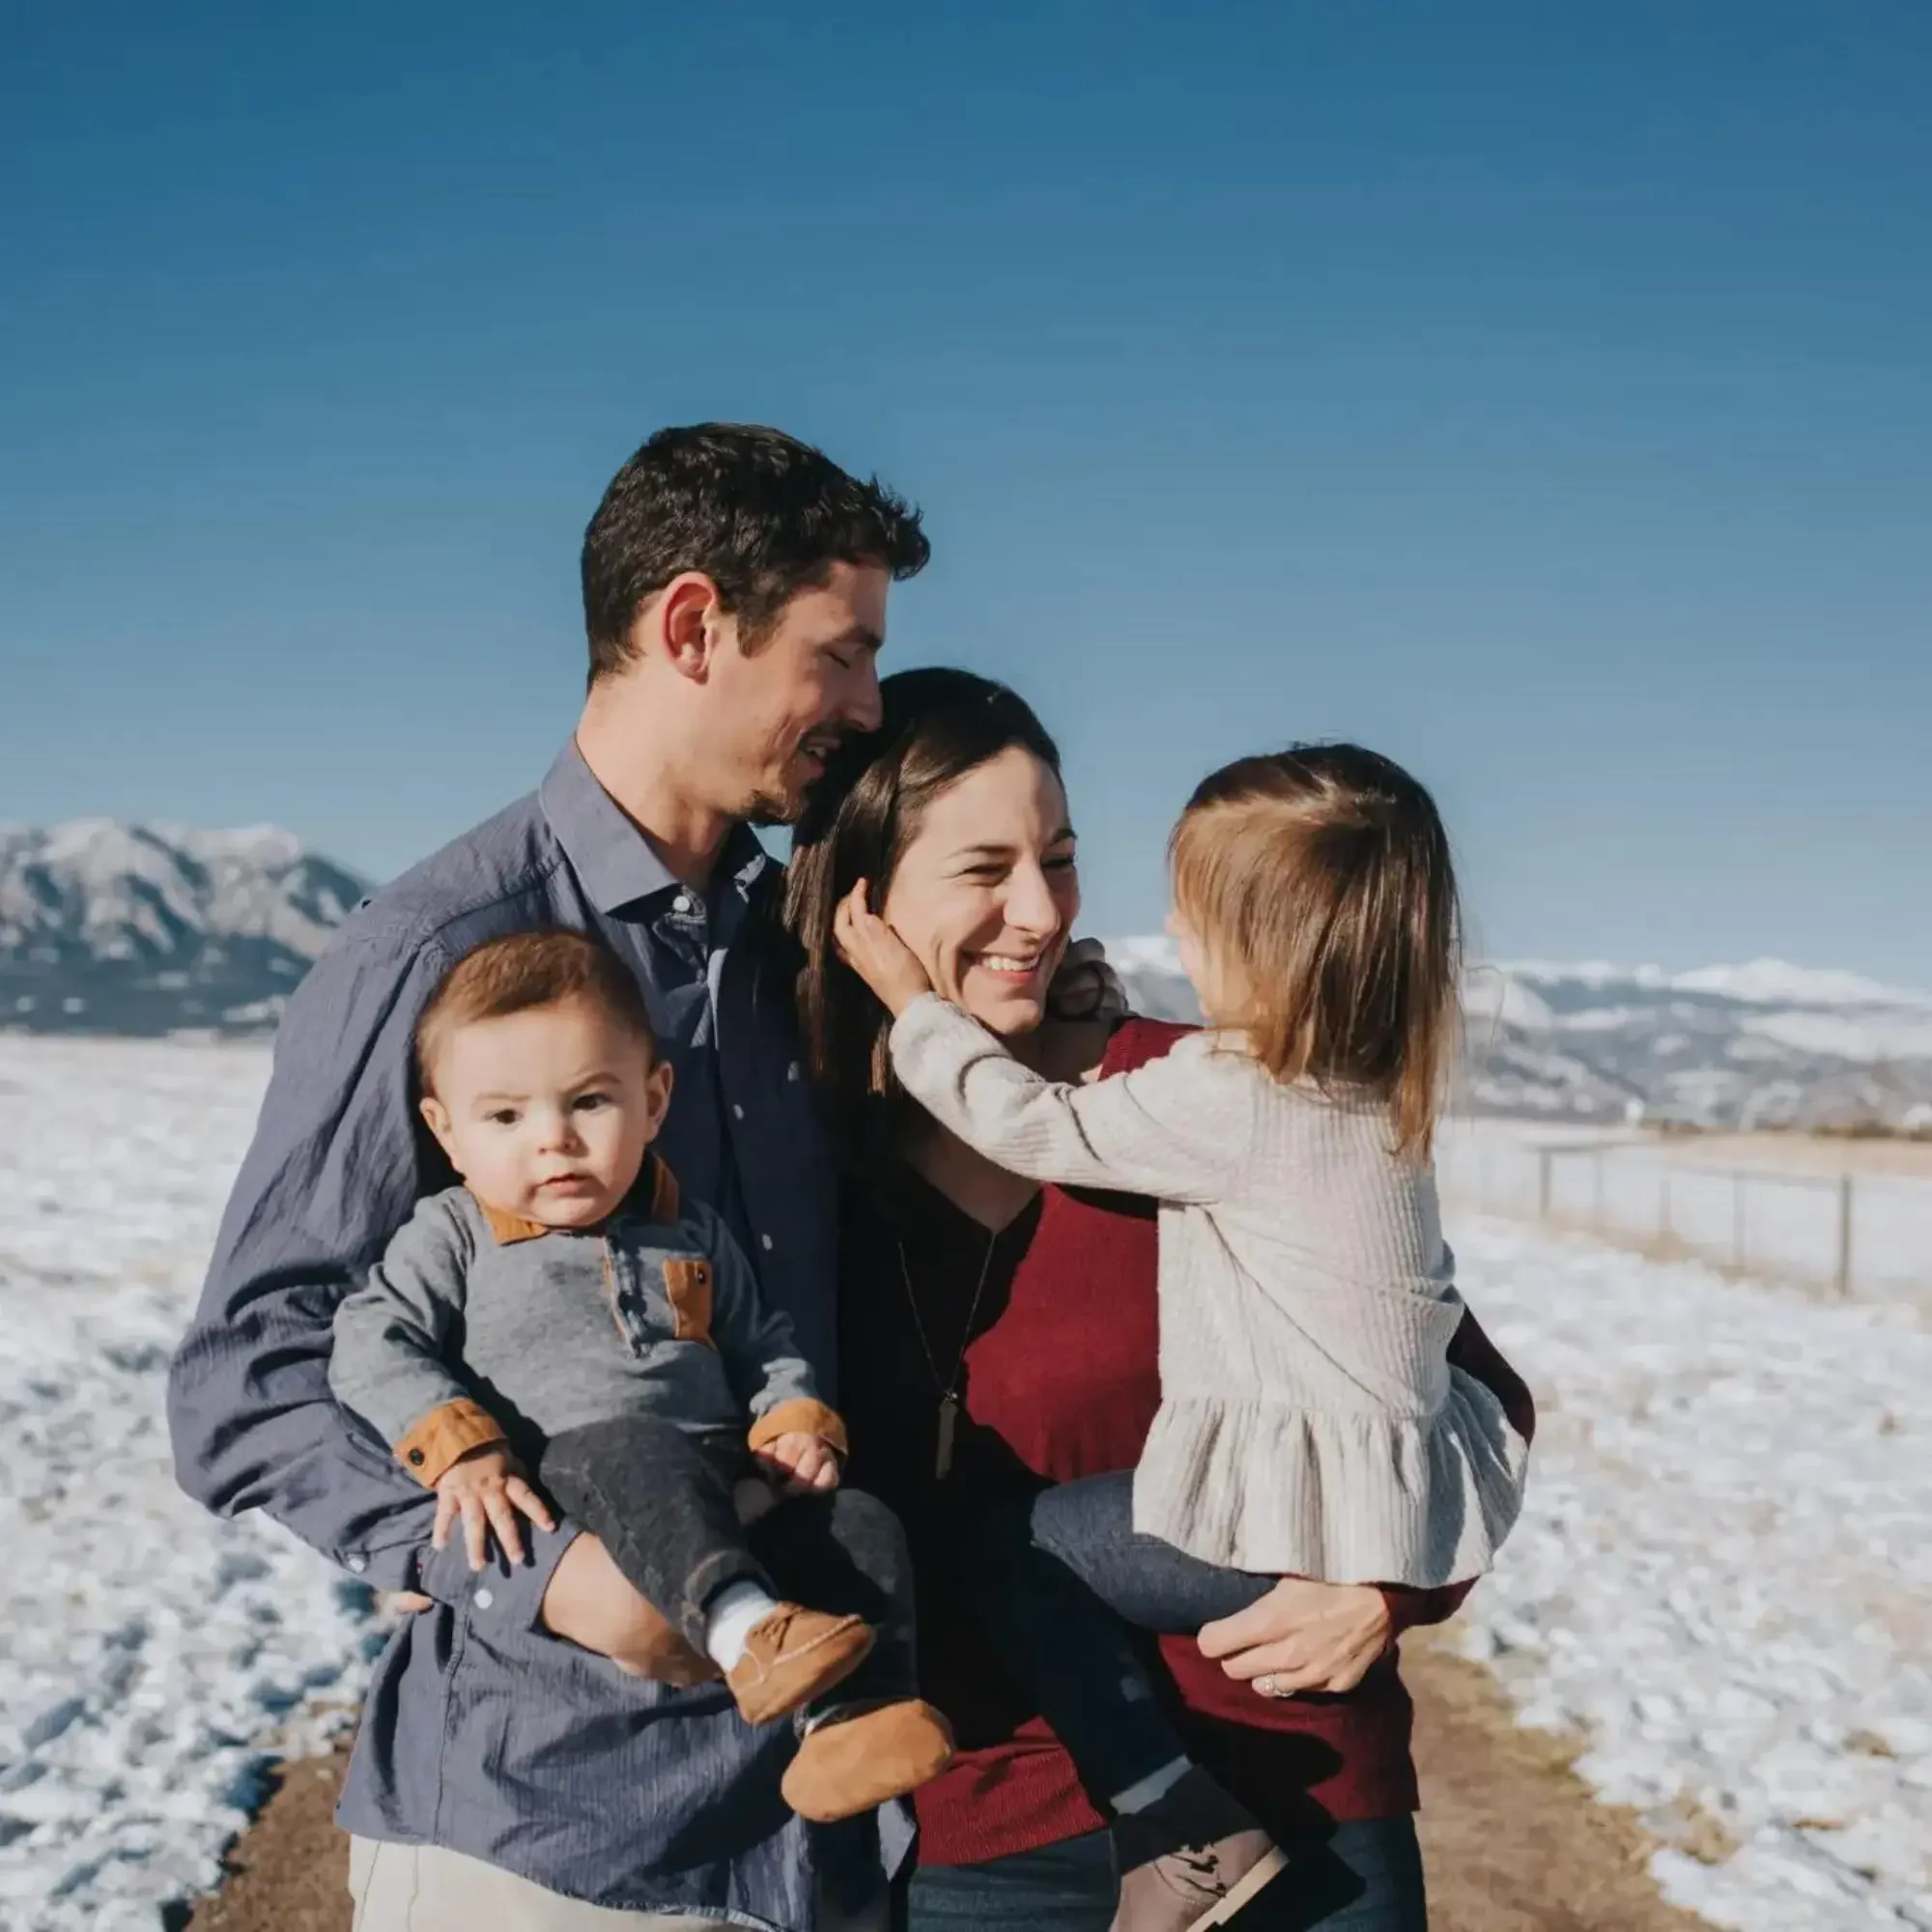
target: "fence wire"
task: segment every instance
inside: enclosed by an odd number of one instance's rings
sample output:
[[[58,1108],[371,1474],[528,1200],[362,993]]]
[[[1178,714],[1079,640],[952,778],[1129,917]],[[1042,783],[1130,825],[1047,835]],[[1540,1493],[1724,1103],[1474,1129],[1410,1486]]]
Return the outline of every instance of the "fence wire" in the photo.
[[[1932,1300],[1932,1181],[1886,1175],[1799,1173],[1698,1162],[1641,1142],[1611,1139],[1538,1139],[1533,1131],[1492,1122],[1451,1122],[1438,1147],[1438,1174],[1445,1203],[1454,1208],[1546,1223],[1664,1256],[1694,1257],[1735,1272],[1795,1282],[1831,1295]]]

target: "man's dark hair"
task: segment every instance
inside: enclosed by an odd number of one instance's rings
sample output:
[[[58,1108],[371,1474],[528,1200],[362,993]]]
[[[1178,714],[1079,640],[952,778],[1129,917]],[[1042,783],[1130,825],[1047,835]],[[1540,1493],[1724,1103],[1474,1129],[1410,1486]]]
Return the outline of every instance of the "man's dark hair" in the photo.
[[[616,472],[587,527],[581,558],[591,683],[629,661],[628,636],[642,603],[681,572],[697,570],[712,578],[748,648],[761,641],[785,603],[803,587],[824,583],[835,562],[877,565],[901,581],[923,570],[931,553],[917,510],[874,479],[861,483],[819,451],[773,428],[709,423],[660,430]]]

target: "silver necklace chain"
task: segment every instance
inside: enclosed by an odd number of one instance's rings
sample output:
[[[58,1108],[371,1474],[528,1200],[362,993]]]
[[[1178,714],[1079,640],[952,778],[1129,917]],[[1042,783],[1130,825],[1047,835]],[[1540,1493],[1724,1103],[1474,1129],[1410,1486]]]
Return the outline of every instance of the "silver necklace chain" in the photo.
[[[943,1481],[951,1472],[954,1434],[959,1410],[958,1388],[990,1271],[991,1262],[1002,1231],[995,1229],[989,1235],[951,1378],[942,1378],[913,1286],[903,1236],[895,1235],[900,1273],[918,1339],[938,1397],[938,1435],[934,1474]]]

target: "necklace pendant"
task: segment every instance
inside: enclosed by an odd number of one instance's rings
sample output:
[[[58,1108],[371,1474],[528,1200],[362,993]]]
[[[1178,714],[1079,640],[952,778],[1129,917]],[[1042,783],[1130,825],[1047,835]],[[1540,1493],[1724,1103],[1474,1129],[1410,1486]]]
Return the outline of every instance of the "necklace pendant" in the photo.
[[[950,1393],[941,1398],[938,1408],[935,1476],[942,1481],[950,1476],[952,1464],[955,1431],[959,1409],[957,1400]]]

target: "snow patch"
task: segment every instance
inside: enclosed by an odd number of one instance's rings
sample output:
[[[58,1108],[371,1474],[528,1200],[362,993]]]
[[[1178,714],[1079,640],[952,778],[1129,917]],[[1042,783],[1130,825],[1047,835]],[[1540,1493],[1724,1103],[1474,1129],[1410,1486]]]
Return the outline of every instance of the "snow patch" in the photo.
[[[259,1515],[221,1524],[182,1495],[174,1481],[163,1409],[166,1365],[193,1304],[228,1185],[251,1130],[270,1065],[262,1048],[0,1037],[0,1168],[10,1180],[0,1217],[0,1534],[7,1555],[0,1617],[0,1922],[14,1932],[153,1931],[162,1903],[213,1887],[222,1850],[261,1801],[264,1752],[312,1752],[349,1720],[362,1690],[369,1597]]]
[[[1524,1517],[1459,1624],[1466,1653],[1492,1663],[1526,1723],[1582,1735],[1588,1746],[1577,1769],[1607,1800],[1636,1807],[1665,1845],[1653,1869],[1674,1902],[1740,1932],[1847,1932],[1932,1924],[1932,1332],[1904,1307],[1819,1306],[1690,1265],[1656,1264],[1611,1250],[1478,1218],[1452,1228],[1470,1305],[1537,1392],[1542,1411]]]

